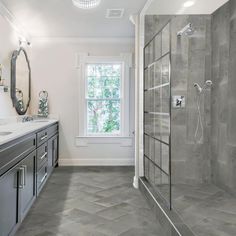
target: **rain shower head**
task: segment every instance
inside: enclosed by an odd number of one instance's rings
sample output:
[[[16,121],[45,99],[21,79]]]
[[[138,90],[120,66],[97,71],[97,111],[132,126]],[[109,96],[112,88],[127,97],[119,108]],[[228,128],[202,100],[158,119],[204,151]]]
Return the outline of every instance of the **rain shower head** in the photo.
[[[191,23],[190,23],[187,25],[177,33],[177,36],[180,37],[183,35],[184,35],[188,36],[193,35],[194,31],[195,31]]]

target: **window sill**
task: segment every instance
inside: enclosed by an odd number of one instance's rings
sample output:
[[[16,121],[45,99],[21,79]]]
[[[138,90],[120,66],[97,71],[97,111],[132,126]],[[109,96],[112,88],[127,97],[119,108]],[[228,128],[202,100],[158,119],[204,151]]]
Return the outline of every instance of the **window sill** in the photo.
[[[77,136],[75,139],[75,143],[77,147],[86,147],[90,145],[91,144],[108,144],[106,145],[115,144],[120,145],[120,147],[132,147],[133,143],[133,137],[129,136],[128,137],[126,136]]]

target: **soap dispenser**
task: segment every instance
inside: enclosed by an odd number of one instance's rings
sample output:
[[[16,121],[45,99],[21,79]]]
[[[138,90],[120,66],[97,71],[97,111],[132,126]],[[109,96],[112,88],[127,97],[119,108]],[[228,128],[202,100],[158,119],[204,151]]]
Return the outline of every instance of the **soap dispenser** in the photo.
[[[43,90],[43,92],[42,90],[39,94],[39,101],[38,116],[41,117],[46,117],[44,118],[48,117],[49,112],[48,103],[48,92]]]

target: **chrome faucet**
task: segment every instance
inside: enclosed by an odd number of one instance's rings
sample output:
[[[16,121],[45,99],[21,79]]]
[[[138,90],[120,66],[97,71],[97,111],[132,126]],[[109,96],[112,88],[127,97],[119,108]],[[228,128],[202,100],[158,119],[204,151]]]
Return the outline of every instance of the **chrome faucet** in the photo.
[[[22,119],[22,121],[23,123],[31,121],[33,121],[33,117],[31,116],[24,116]]]

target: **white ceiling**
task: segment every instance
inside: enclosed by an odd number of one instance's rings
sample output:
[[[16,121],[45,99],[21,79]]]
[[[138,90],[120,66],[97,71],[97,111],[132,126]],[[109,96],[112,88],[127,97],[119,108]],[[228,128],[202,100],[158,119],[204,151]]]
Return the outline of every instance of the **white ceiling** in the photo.
[[[72,5],[72,0],[0,0],[15,17],[17,21],[31,37],[82,37],[87,38],[91,37],[102,38],[106,37],[113,38],[125,38],[134,37],[134,27],[129,19],[130,15],[140,12],[143,8],[147,0],[102,0],[100,5],[98,8],[90,10],[81,10]],[[187,0],[148,0],[151,3],[147,10],[146,14],[162,14],[166,15],[179,14],[210,14],[229,0],[192,0],[195,4],[188,8],[184,8],[183,5]],[[106,9],[123,8],[125,9],[124,16],[122,19],[106,19]]]
[[[147,14],[171,15],[178,14],[211,14],[217,9],[221,6],[229,0],[191,0],[192,1],[194,2],[194,5],[190,7],[184,7],[184,3],[188,1],[190,1],[188,0],[153,0],[148,9],[146,13]]]
[[[28,34],[33,37],[134,37],[134,26],[129,20],[130,15],[138,13],[142,9],[146,2],[146,0],[101,0],[101,4],[98,8],[90,10],[81,10],[72,5],[72,0],[0,0],[15,17],[18,22],[22,25]],[[125,8],[124,17],[121,19],[106,19],[106,10],[109,8]]]

